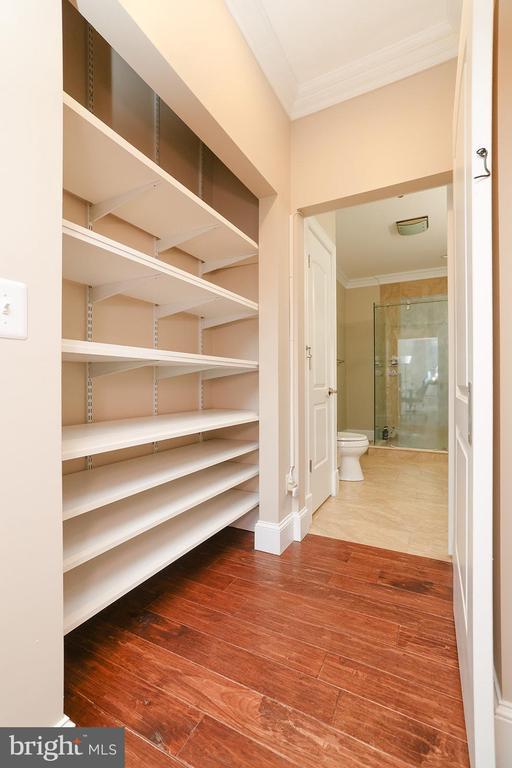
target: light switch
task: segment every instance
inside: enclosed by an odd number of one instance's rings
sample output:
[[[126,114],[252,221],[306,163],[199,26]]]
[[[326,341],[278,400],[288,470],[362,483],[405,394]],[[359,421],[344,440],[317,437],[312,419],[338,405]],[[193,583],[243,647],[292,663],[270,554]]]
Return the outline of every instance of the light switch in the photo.
[[[0,338],[23,339],[27,339],[27,289],[26,284],[0,278]]]

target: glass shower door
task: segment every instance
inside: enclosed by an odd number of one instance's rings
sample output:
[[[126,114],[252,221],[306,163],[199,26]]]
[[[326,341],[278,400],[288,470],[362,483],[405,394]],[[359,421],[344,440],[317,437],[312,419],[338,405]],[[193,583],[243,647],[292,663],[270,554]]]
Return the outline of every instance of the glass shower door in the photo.
[[[448,438],[448,348],[447,301],[444,297],[390,305],[376,305],[374,309],[375,356],[374,360],[375,444],[424,449],[446,450]]]

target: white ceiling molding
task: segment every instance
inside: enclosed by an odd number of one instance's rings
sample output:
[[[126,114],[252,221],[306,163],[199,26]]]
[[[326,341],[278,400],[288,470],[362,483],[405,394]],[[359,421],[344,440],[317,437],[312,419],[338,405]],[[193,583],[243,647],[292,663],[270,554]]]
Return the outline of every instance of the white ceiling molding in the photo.
[[[458,44],[458,37],[448,23],[444,22],[430,27],[395,44],[382,49],[314,79],[301,84],[295,97],[291,114],[292,119],[296,119],[397,81],[444,62],[457,56]]]
[[[396,273],[381,274],[370,277],[349,279],[345,278],[344,280],[340,278],[340,273],[343,274],[338,267],[337,274],[337,279],[343,284],[346,289],[369,287],[379,285],[414,281],[432,278],[447,277],[447,267],[440,267],[438,268],[422,269]]]
[[[225,0],[225,4],[236,22],[259,64],[287,113],[291,116],[298,88],[298,82],[287,59],[278,37],[263,7],[258,0]]]
[[[338,262],[337,261],[336,268],[336,273],[337,281],[341,283],[345,288],[347,287],[350,281],[349,279]]]
[[[458,34],[448,20],[430,26],[393,44],[304,82],[299,82],[287,58],[278,36],[266,13],[261,0],[224,0],[227,6],[275,92],[291,119],[296,119],[381,87],[442,63],[457,56],[458,44]]]

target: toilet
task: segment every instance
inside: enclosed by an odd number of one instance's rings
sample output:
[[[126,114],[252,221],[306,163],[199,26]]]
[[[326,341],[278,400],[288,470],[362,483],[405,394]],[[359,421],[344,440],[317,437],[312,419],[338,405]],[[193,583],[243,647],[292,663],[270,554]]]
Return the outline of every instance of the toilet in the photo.
[[[360,481],[364,479],[363,473],[360,464],[360,458],[368,449],[369,445],[369,441],[367,436],[363,434],[350,432],[338,432],[337,439],[338,473],[340,480],[349,481]]]

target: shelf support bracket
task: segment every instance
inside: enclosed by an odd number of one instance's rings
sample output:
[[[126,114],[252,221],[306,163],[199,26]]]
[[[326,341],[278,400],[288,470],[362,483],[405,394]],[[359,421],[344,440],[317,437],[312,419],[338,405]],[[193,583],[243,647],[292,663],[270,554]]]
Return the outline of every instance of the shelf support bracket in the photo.
[[[194,366],[186,367],[164,366],[157,367],[157,377],[158,381],[162,380],[191,374],[198,373],[209,369],[207,365],[201,366]]]
[[[91,205],[89,220],[91,224],[114,211],[126,203],[158,186],[162,182],[156,179],[139,187],[131,190],[98,203]]]
[[[91,378],[96,378],[109,375],[126,372],[131,370],[154,365],[154,361],[148,360],[150,361],[128,362],[116,362],[94,363],[89,363],[89,374]]]
[[[216,270],[229,266],[253,257],[257,255],[256,251],[255,253],[221,259],[214,260],[207,262],[203,263],[201,267],[201,274],[203,275]]]
[[[148,281],[160,279],[163,276],[152,273],[146,276],[135,278],[130,280],[115,282],[97,286],[91,289],[91,302],[94,304],[109,298],[115,295],[123,294],[140,284]]]
[[[257,313],[255,309],[254,314],[242,313],[219,317],[220,318],[204,319],[202,321],[202,326],[204,330],[215,327],[225,324],[242,320],[252,319],[257,317]]]
[[[156,244],[157,253],[160,253],[170,248],[178,246],[191,240],[194,238],[211,231],[219,228],[221,224],[211,224],[190,230],[180,232],[158,240]]]
[[[239,375],[258,371],[258,368],[225,368],[227,369],[219,368],[215,368],[207,371],[201,374],[202,380],[204,381],[227,377],[228,376]]]
[[[170,316],[182,312],[188,312],[199,306],[203,306],[217,301],[217,298],[202,302],[195,301],[183,302],[176,302],[165,305],[160,305],[156,307],[156,315],[157,319]]]

